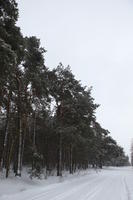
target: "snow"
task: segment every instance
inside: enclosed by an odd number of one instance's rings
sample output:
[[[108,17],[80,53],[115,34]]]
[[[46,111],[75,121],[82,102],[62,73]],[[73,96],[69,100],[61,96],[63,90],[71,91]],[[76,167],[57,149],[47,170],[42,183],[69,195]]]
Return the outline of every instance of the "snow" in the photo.
[[[7,180],[0,180],[0,200],[133,200],[133,167],[127,167],[115,168],[111,167],[102,169],[101,171],[94,171],[90,170],[73,175],[65,176],[59,180],[57,177],[51,177],[47,180],[31,180],[25,177],[23,178],[11,178]]]

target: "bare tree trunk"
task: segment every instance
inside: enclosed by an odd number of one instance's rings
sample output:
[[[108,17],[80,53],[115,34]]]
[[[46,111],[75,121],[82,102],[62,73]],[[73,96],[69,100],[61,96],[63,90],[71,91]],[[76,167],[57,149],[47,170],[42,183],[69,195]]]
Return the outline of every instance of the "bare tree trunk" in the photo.
[[[73,152],[72,148],[72,144],[70,144],[70,174],[73,174],[73,153],[72,150]]]
[[[1,158],[0,167],[2,169],[6,167],[6,162],[5,164],[6,160],[5,162],[6,152],[7,147],[6,149],[7,146],[7,142],[9,129],[9,120],[7,116],[6,126],[5,133],[4,143],[3,146],[3,150]]]
[[[5,164],[6,161],[5,160],[7,148],[7,143],[9,131],[9,127],[10,115],[10,110],[11,96],[12,94],[10,90],[9,92],[8,98],[7,111],[7,116],[6,121],[5,134],[3,148],[3,150],[0,163],[0,168],[3,169],[3,167],[6,167],[6,162]]]
[[[36,111],[34,114],[34,121],[33,134],[33,146],[37,145],[36,144]]]
[[[13,150],[14,145],[17,137],[15,138],[14,139],[11,144],[10,150],[8,155],[6,167],[6,178],[8,178],[10,166],[12,156]]]
[[[59,147],[59,176],[62,176],[62,135],[60,134]]]
[[[36,112],[34,112],[34,117],[33,121],[34,119],[33,124],[33,147],[32,160],[32,169],[33,171],[35,167],[35,163],[34,154],[36,150]]]
[[[19,137],[18,144],[18,152],[17,167],[16,176],[21,176],[22,162],[21,163],[22,157],[22,114],[21,109],[22,111],[21,105],[22,107],[21,102],[21,83],[19,78],[17,79],[18,81],[18,133]]]
[[[58,134],[58,148],[57,157],[58,155],[57,162],[57,176],[62,176],[62,131],[60,130]],[[62,129],[63,121],[63,113],[64,115],[63,110],[63,100],[60,105],[58,107],[57,113],[59,121],[60,121],[60,126]]]
[[[21,176],[22,162],[21,163],[22,157],[21,158],[22,154],[22,124],[21,117],[19,117],[19,139],[18,150],[18,154],[17,169],[16,176]]]
[[[44,156],[45,158],[45,165],[46,171],[45,178],[47,179],[48,174],[48,170],[50,172],[49,164],[48,159],[48,140],[46,135],[45,140],[45,146],[46,148]]]
[[[24,132],[22,142],[22,150],[21,161],[21,165],[22,167],[23,157],[24,152],[25,142],[26,132],[27,134],[26,130],[27,132],[27,122],[28,124],[27,116],[25,116],[24,119],[24,127],[25,125]]]
[[[59,138],[58,151],[58,156],[57,154],[58,158],[57,169],[57,176],[62,176],[62,135],[63,134],[59,133]]]

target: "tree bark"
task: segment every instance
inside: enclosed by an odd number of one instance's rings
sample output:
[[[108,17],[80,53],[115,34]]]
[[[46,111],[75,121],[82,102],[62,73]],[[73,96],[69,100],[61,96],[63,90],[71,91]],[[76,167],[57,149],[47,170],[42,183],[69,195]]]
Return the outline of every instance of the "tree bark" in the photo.
[[[59,133],[59,138],[58,151],[58,156],[57,154],[58,158],[57,169],[57,176],[62,176],[62,135],[63,134]]]
[[[5,135],[4,139],[3,150],[0,163],[0,168],[3,169],[3,167],[6,167],[6,162],[5,157],[6,159],[7,144],[9,131],[9,127],[10,115],[10,111],[11,97],[12,93],[10,89],[8,97],[7,110],[6,124],[5,131]]]
[[[73,152],[72,148],[72,144],[70,144],[70,170],[69,168],[70,174],[73,174],[73,154],[72,150]]]
[[[18,133],[19,137],[18,142],[18,154],[17,165],[16,176],[21,176],[22,162],[21,163],[22,159],[22,110],[21,105],[22,107],[21,102],[22,104],[21,99],[21,83],[19,78],[17,79],[18,81],[18,106],[17,104],[18,110]]]
[[[35,163],[34,154],[36,151],[36,112],[34,112],[33,119],[33,145],[32,143],[33,147],[32,158],[32,169],[33,171],[35,167]]]

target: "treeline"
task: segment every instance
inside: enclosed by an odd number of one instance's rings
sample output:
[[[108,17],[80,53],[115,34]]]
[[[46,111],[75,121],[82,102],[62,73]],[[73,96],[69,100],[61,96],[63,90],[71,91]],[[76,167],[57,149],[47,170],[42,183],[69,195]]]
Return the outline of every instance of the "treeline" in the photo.
[[[78,169],[87,169],[89,165],[101,167],[104,165],[110,165],[121,166],[129,164],[128,157],[126,157],[122,149],[110,135],[109,131],[102,128],[96,120],[95,112],[99,105],[95,104],[91,92],[91,88],[84,87],[74,76],[69,66],[65,68],[61,63],[55,69],[51,70],[46,67],[44,61],[45,49],[40,46],[40,40],[34,36],[30,37],[23,37],[19,27],[16,24],[18,17],[18,10],[16,0],[1,0],[0,3],[0,169],[8,176],[11,169],[16,175],[21,177],[22,165],[31,167],[31,176],[38,176],[44,168],[47,175],[56,168],[58,176],[62,176],[62,170],[69,170],[72,174]]]

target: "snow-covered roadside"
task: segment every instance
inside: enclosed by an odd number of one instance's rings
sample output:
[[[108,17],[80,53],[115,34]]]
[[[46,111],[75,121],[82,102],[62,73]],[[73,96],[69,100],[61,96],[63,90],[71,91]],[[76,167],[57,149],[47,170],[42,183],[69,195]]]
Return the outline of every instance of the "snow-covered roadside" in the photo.
[[[71,175],[67,172],[63,173],[64,174],[62,178],[60,178],[56,176],[50,176],[46,179],[42,179],[40,180],[36,178],[31,179],[29,178],[29,174],[27,174],[26,169],[22,172],[22,177],[15,177],[11,175],[8,179],[6,179],[2,177],[0,179],[0,200],[4,197],[5,198],[8,196],[15,194],[20,193],[27,190],[41,189],[52,184],[57,184],[59,183],[68,181],[76,179],[89,174],[92,175],[100,172],[100,170],[95,170],[91,169],[84,171],[77,171],[75,174]]]
[[[47,180],[30,180],[26,177],[21,179],[15,178],[7,180],[2,180],[0,184],[0,200],[133,200],[133,169],[130,167],[122,168],[104,168],[101,172],[99,171],[90,170],[83,172],[78,173],[74,175],[67,175],[61,179],[59,179],[56,177],[51,177]]]

